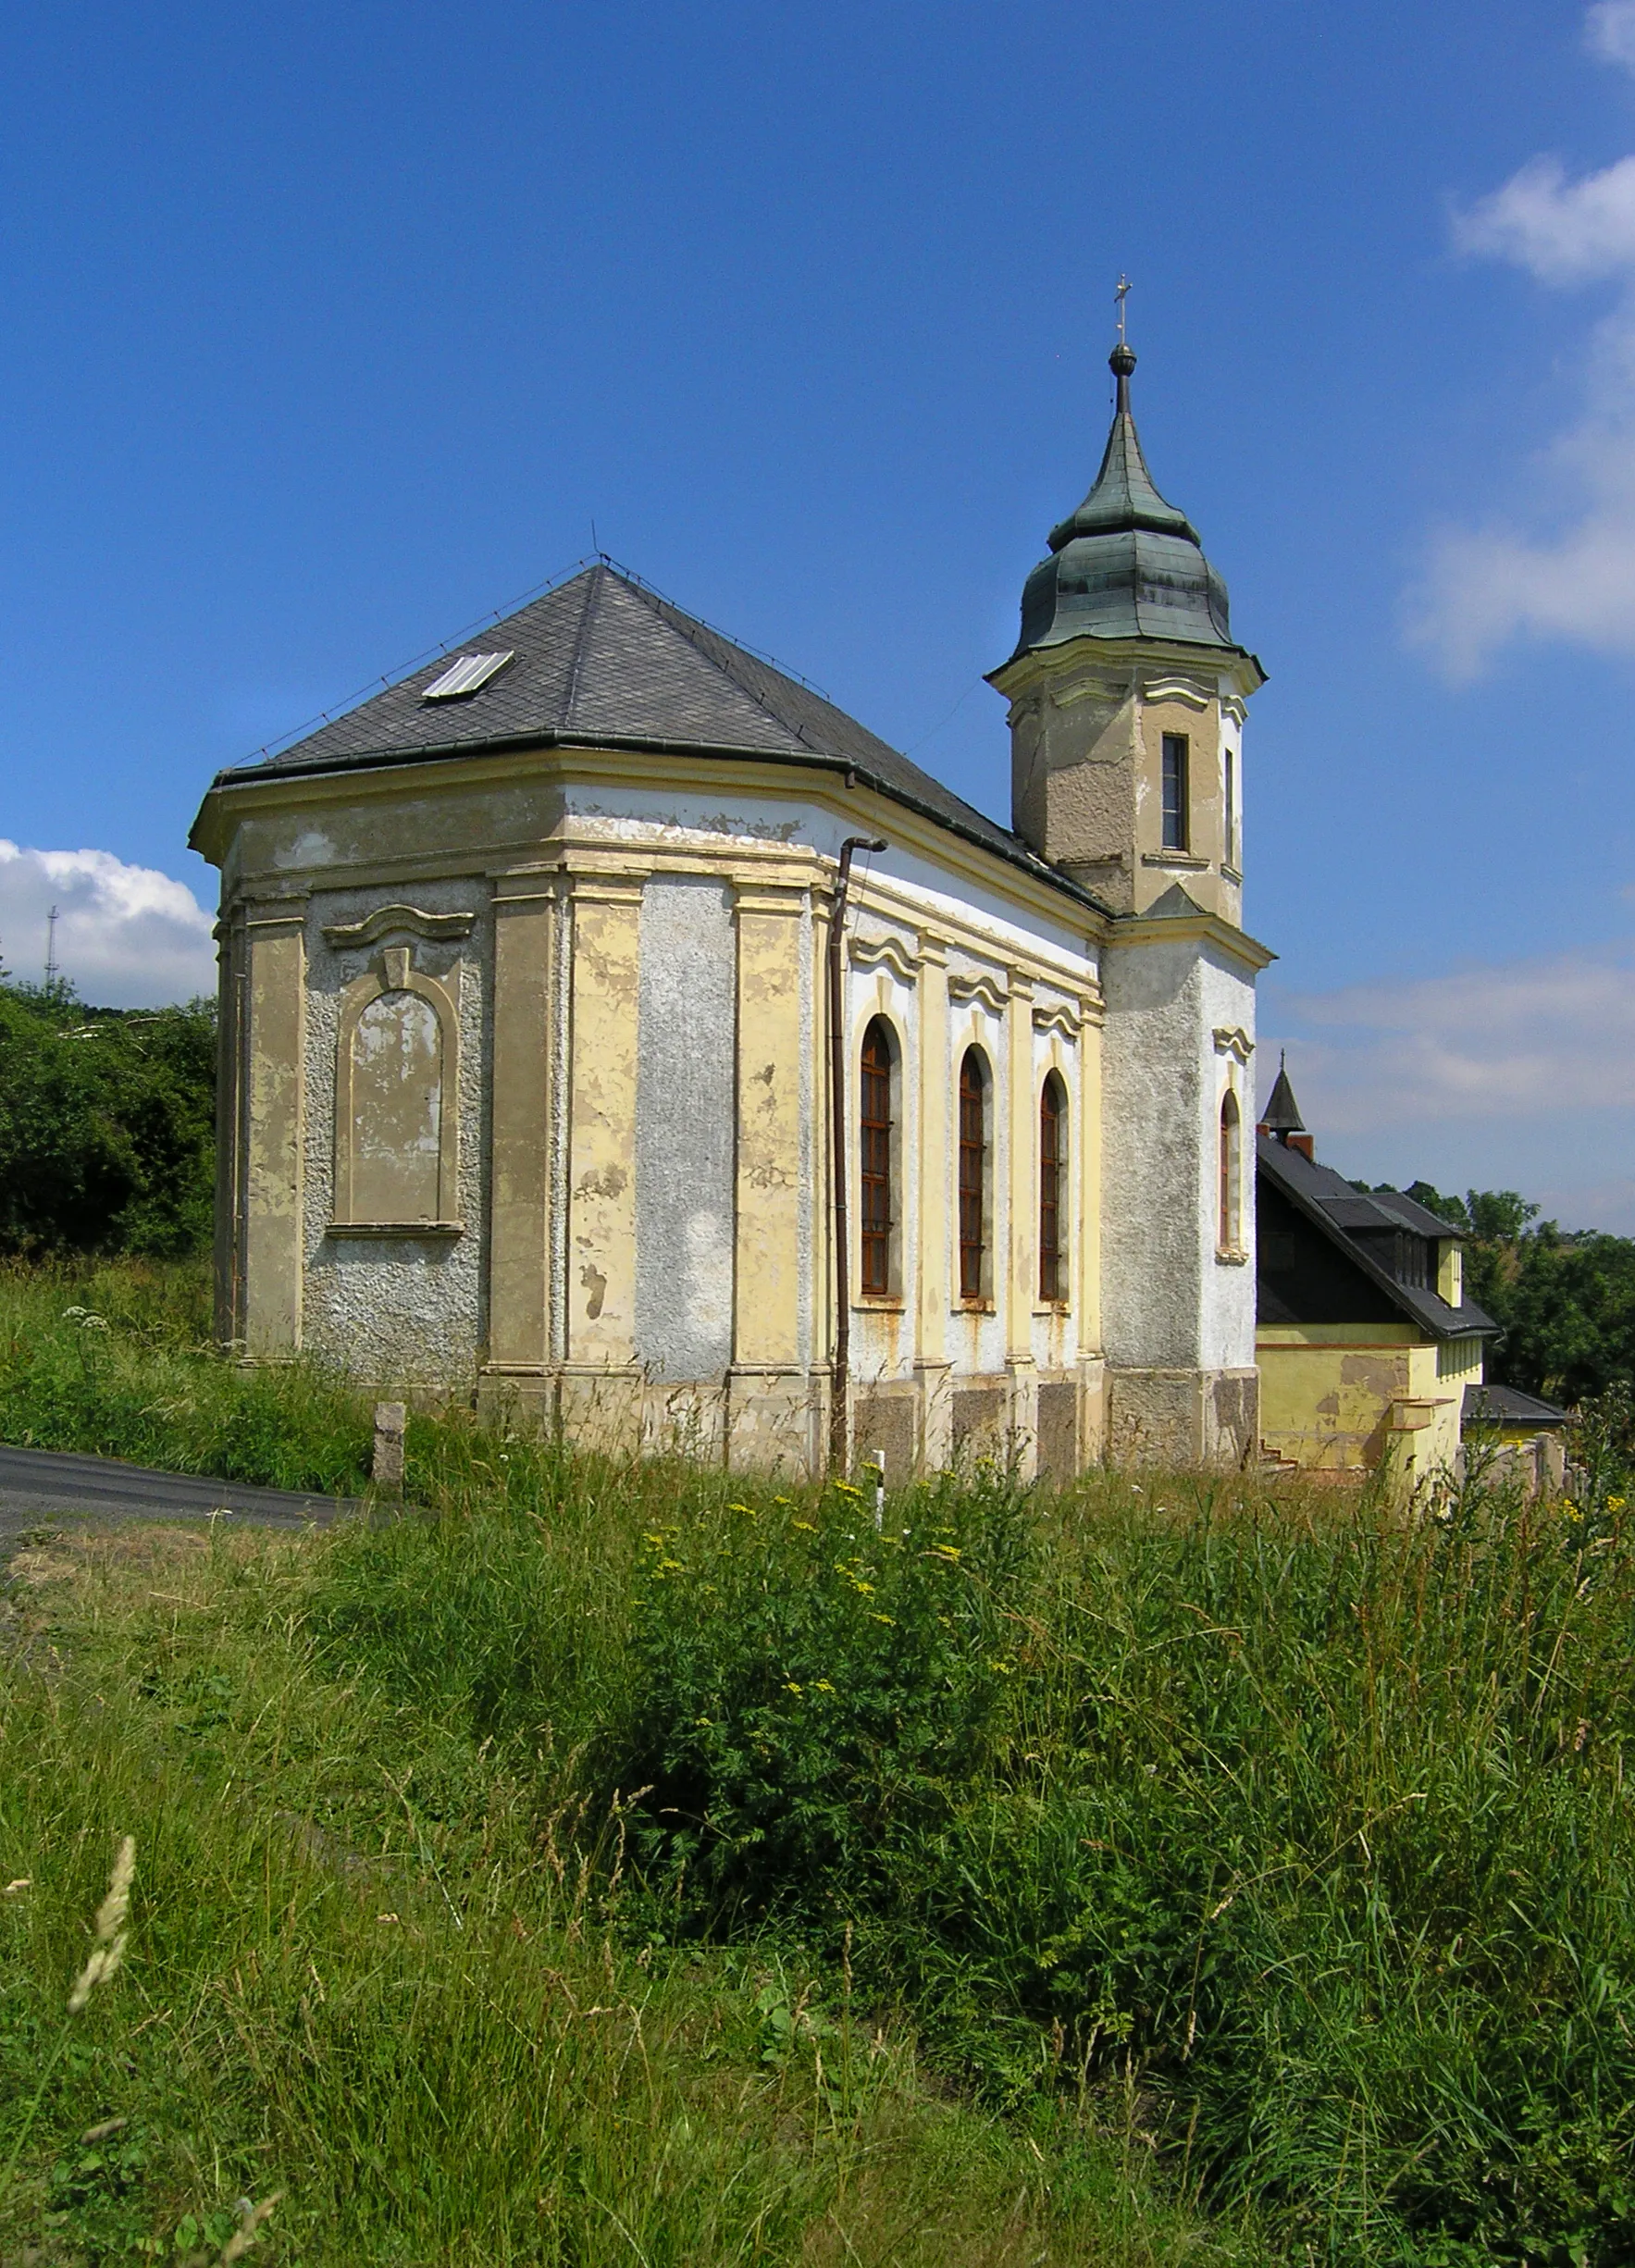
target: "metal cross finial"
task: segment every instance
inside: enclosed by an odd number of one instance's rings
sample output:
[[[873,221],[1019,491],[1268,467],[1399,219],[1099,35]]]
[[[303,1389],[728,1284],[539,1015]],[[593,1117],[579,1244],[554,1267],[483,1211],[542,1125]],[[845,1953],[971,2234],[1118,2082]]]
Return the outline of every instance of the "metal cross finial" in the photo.
[[[1121,273],[1115,290],[1119,342],[1121,346],[1126,344],[1126,316],[1125,303],[1132,287],[1127,277]]]

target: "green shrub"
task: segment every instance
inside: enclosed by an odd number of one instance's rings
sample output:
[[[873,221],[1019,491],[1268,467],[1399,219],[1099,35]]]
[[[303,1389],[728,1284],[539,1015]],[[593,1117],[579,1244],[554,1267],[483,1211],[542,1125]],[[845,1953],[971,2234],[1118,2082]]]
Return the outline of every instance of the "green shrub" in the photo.
[[[923,1492],[898,1501],[906,1529],[875,1539],[854,1499],[737,1515],[736,1529],[677,1522],[650,1531],[635,1617],[642,1699],[625,1784],[652,1782],[645,1826],[655,1910],[696,1929],[778,1923],[835,1955],[842,1940],[873,1992],[906,1997],[950,2063],[1013,2103],[1048,2070],[1136,2074],[1161,2127],[1219,2203],[1249,2200],[1278,2216],[1290,2243],[1336,2262],[1596,2263],[1610,2268],[1635,2249],[1635,1846],[1621,1775],[1632,1723],[1628,1633],[1635,1619],[1635,1544],[1616,1495],[1601,1526],[1472,1486],[1424,1527],[1405,1531],[1379,1511],[1171,1500],[1170,1510],[1104,1485],[1054,1517],[998,1486]]]

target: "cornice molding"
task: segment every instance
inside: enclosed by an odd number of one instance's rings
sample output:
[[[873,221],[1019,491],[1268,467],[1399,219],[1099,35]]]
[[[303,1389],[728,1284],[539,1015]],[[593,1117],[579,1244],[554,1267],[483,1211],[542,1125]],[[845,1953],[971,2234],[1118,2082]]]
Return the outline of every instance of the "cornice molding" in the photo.
[[[1256,1044],[1241,1025],[1214,1027],[1213,1037],[1216,1049],[1219,1053],[1232,1056],[1240,1065],[1246,1066]]]
[[[1198,914],[1180,916],[1134,916],[1121,920],[1110,928],[1106,949],[1123,949],[1155,944],[1208,942],[1257,974],[1278,958],[1275,952],[1220,917],[1199,911]]]
[[[391,933],[409,934],[429,941],[469,936],[476,918],[469,912],[430,913],[403,902],[380,907],[357,923],[327,925],[322,932],[327,942],[337,950],[368,947]]]
[[[1053,1002],[1034,1006],[1032,1018],[1034,1028],[1041,1032],[1054,1031],[1071,1040],[1076,1039],[1082,1028],[1083,1017],[1065,1002]]]

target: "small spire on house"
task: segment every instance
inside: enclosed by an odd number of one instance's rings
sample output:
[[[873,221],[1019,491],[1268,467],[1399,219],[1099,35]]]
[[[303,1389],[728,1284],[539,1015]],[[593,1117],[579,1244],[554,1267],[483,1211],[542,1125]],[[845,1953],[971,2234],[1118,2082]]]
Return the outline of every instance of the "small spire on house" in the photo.
[[[1313,1150],[1312,1139],[1307,1132],[1286,1070],[1286,1050],[1281,1051],[1279,1073],[1257,1127],[1258,1133],[1275,1137],[1286,1147],[1294,1147],[1309,1158]]]

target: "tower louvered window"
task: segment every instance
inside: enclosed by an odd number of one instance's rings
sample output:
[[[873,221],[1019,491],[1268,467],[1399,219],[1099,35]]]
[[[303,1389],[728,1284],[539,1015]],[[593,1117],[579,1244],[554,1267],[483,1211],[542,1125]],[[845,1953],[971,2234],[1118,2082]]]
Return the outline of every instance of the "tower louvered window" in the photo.
[[[861,1068],[860,1181],[861,1254],[861,1289],[866,1295],[890,1293],[891,1234],[896,1212],[893,1185],[893,1084],[894,1052],[890,1033],[882,1019],[874,1018],[864,1034]]]
[[[1065,1090],[1059,1075],[1053,1071],[1045,1078],[1040,1106],[1039,1256],[1040,1265],[1039,1296],[1043,1301],[1055,1302],[1066,1299],[1067,1274],[1064,1229],[1065,1225],[1067,1150],[1066,1138],[1067,1105]]]
[[[966,1050],[961,1063],[959,1091],[959,1208],[960,1297],[968,1302],[983,1298],[985,1287],[987,1234],[986,1213],[986,1142],[988,1075],[981,1052],[973,1047]]]

